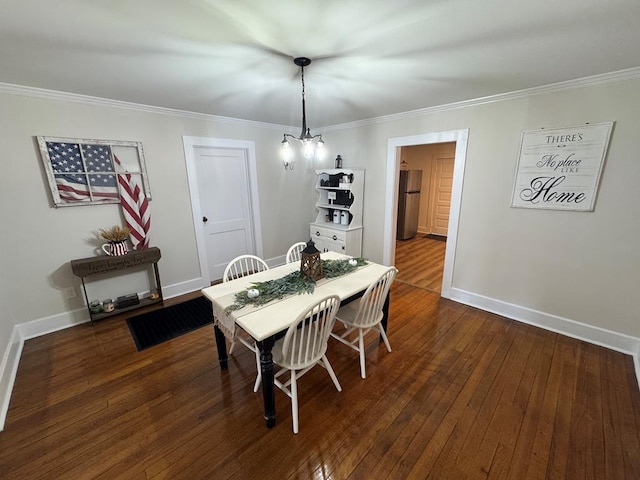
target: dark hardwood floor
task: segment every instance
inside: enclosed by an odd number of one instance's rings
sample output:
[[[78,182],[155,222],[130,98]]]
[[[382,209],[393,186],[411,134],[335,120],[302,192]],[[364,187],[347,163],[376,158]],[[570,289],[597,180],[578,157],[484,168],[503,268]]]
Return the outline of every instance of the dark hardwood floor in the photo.
[[[389,330],[391,354],[372,337],[367,352],[367,379],[360,379],[357,354],[337,342],[330,342],[328,356],[344,389],[338,393],[324,369],[316,368],[300,380],[300,434],[292,434],[289,398],[277,390],[277,427],[268,430],[263,422],[261,394],[252,393],[255,371],[254,356],[246,349],[238,349],[230,359],[228,371],[220,371],[212,328],[206,327],[138,353],[122,316],[34,338],[25,343],[4,431],[0,433],[0,478],[6,479],[407,479],[640,479],[640,396],[631,357],[439,298],[438,294],[397,281],[392,285]]]

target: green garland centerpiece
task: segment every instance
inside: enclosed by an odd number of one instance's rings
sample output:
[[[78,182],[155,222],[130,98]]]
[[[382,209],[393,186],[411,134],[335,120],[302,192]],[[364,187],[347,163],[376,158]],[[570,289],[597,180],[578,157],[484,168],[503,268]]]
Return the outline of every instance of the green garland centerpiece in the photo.
[[[249,288],[234,294],[235,303],[225,308],[225,314],[240,309],[247,305],[261,306],[275,300],[279,300],[287,296],[313,293],[316,281],[302,275],[298,270],[280,278],[263,282],[253,282]],[[367,264],[365,259],[358,257],[358,258],[339,260],[322,260],[322,269],[325,278],[333,278],[345,275],[354,271],[358,268]],[[255,289],[259,292],[256,296]]]

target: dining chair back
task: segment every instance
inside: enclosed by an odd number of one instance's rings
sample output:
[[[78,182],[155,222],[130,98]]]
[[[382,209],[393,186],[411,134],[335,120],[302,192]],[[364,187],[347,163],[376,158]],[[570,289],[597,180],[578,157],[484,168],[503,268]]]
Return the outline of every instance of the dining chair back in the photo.
[[[340,308],[336,315],[336,319],[345,325],[346,331],[339,335],[332,332],[331,336],[350,347],[359,352],[362,378],[366,378],[364,336],[373,329],[379,332],[388,351],[391,352],[391,347],[381,322],[383,318],[383,307],[389,292],[392,283],[398,270],[394,267],[389,267],[378,279],[371,283],[358,302],[352,302]],[[352,333],[357,333],[356,338],[347,339]]]
[[[269,267],[264,260],[254,255],[245,254],[234,258],[226,267],[223,274],[223,283],[265,270],[269,270]],[[258,391],[261,381],[260,352],[255,342],[246,334],[239,334],[239,328],[234,325],[233,331],[229,338],[230,342],[229,353],[230,355],[233,351],[237,340],[238,341],[253,352],[256,358],[257,376],[254,385],[254,392]]]
[[[297,242],[292,245],[289,249],[286,255],[286,262],[287,264],[291,263],[300,262],[301,258],[301,254],[302,250],[306,247],[306,242]]]
[[[223,282],[234,280],[255,273],[269,269],[269,267],[265,261],[259,257],[254,255],[246,254],[237,257],[230,261],[226,267],[223,274]]]
[[[309,371],[316,365],[320,365],[327,370],[337,390],[343,390],[326,356],[327,345],[335,320],[335,316],[340,304],[340,298],[336,295],[330,295],[320,300],[314,305],[301,313],[288,329],[284,337],[276,341],[272,351],[273,355],[273,362],[281,368],[274,376],[274,384],[291,398],[292,408],[293,432],[298,433],[299,426],[298,413],[297,380]],[[281,382],[280,377],[289,371],[289,379]]]

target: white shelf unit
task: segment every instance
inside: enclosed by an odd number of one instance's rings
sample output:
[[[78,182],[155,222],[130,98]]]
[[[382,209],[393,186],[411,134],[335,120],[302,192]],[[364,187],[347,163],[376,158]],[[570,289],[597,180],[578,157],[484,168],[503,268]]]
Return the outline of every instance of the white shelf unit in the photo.
[[[358,168],[343,168],[341,169],[332,169],[316,170],[316,189],[318,193],[318,199],[316,203],[317,215],[316,220],[310,224],[310,234],[317,248],[322,252],[333,251],[359,258],[362,254],[362,237],[363,227],[362,223],[364,191],[364,180],[365,170]],[[341,215],[345,213],[349,216],[347,225],[333,222],[334,211]],[[342,177],[347,177],[350,182],[344,182]]]

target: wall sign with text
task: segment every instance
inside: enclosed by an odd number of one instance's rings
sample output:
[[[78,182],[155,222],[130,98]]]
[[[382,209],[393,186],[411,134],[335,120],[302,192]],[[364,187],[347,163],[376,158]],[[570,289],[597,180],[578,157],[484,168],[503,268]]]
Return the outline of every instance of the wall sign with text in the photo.
[[[593,211],[600,177],[613,125],[613,122],[609,122],[552,129],[523,131],[511,207],[581,211]]]

